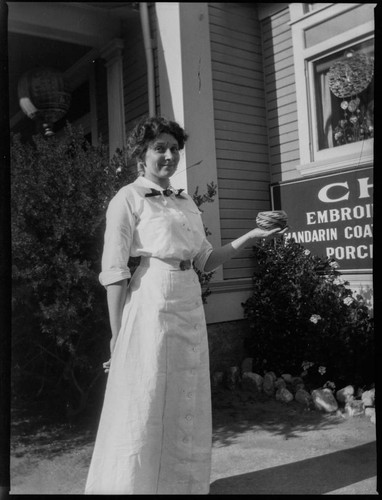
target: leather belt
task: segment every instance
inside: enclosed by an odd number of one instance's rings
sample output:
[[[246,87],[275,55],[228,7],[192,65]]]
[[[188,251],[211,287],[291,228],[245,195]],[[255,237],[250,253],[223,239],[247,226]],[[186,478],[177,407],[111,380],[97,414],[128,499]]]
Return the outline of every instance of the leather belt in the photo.
[[[182,271],[191,269],[192,265],[192,264],[191,260],[187,259],[189,260],[184,260],[180,261],[179,266]]]
[[[169,259],[160,259],[152,257],[141,257],[140,265],[144,267],[155,267],[170,270],[179,270],[184,271],[192,269],[192,260],[188,259],[187,260]]]

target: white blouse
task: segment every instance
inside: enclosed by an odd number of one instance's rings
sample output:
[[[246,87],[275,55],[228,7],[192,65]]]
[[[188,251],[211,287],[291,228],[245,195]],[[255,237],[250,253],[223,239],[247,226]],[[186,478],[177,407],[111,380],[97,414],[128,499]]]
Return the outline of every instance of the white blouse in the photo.
[[[102,259],[102,271],[99,276],[100,283],[105,286],[132,277],[128,265],[129,257],[154,257],[160,259],[166,259],[193,260],[195,265],[202,272],[206,262],[213,249],[206,237],[200,211],[190,195],[184,192],[177,198],[174,193],[169,196],[163,194],[149,197],[144,196],[153,189],[163,192],[163,188],[143,177],[139,177],[132,183],[127,185],[120,189],[110,202],[106,214],[106,227],[104,241],[104,249]]]

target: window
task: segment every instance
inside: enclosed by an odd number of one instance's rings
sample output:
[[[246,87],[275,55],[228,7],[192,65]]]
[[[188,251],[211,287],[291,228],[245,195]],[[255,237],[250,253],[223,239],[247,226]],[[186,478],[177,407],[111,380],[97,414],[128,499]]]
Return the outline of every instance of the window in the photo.
[[[315,109],[317,137],[317,150],[322,150],[372,138],[374,129],[374,81],[373,77],[374,55],[374,46],[372,40],[355,45],[318,60],[313,63],[315,99]]]
[[[305,14],[312,12],[323,7],[321,3],[305,3],[301,5],[303,6],[302,11]]]
[[[300,152],[300,174],[305,175],[362,165],[372,162],[373,157],[374,113],[374,82],[373,78],[374,66],[374,9],[376,4],[335,4],[325,4],[319,9],[311,8],[312,4],[299,4],[299,9],[290,5],[297,100]]]

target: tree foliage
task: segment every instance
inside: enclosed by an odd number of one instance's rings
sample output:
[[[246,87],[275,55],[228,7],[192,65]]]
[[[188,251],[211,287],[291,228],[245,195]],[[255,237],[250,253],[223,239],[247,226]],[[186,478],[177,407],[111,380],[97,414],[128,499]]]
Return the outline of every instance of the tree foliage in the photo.
[[[305,362],[326,368],[326,376],[341,383],[371,383],[373,378],[374,341],[372,316],[362,296],[353,294],[349,287],[349,283],[342,279],[335,261],[322,259],[292,240],[283,240],[265,244],[254,249],[258,266],[253,278],[252,296],[243,304],[245,316],[249,321],[250,330],[246,339],[246,349],[248,354],[254,357],[255,368],[259,373],[269,370],[281,373],[300,373]]]

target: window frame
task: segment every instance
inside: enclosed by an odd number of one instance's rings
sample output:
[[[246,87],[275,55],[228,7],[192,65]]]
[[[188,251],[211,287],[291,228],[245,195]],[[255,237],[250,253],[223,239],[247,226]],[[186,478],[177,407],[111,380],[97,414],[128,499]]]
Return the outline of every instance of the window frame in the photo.
[[[297,109],[300,155],[300,163],[297,167],[301,175],[309,175],[344,168],[362,166],[373,161],[373,151],[374,139],[369,139],[353,143],[320,150],[318,148],[318,138],[314,80],[314,63],[322,58],[347,48],[357,43],[374,38],[374,21],[370,21],[309,47],[305,47],[305,31],[323,22],[363,5],[362,3],[350,4],[340,4],[323,4],[322,8],[304,13],[304,4],[290,4],[291,25],[294,54],[294,61],[297,99]]]

